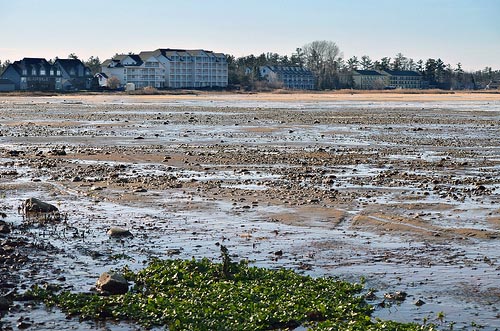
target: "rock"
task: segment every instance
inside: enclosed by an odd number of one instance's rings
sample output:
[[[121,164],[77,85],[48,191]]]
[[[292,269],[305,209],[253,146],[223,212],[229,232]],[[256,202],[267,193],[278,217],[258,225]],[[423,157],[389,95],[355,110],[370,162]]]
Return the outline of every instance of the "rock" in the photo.
[[[7,155],[14,157],[16,157],[23,153],[22,151],[12,150],[11,150],[7,152]]]
[[[0,233],[5,234],[7,234],[11,232],[10,227],[5,223],[7,222],[1,221],[0,222]]]
[[[111,294],[124,294],[128,292],[129,284],[125,278],[121,274],[110,272],[103,272],[100,276],[96,283],[96,287],[99,291]]]
[[[111,237],[129,237],[133,236],[131,232],[129,230],[118,227],[111,227],[107,232],[107,234]]]
[[[3,312],[8,310],[11,304],[11,303],[8,299],[4,297],[0,297],[0,312]]]
[[[17,324],[17,326],[20,330],[21,328],[21,330],[26,329],[32,326],[32,324],[28,322],[27,322],[22,321]]]
[[[24,203],[24,213],[54,213],[58,212],[58,208],[48,203],[42,202],[41,200],[34,198],[28,198]]]
[[[62,150],[53,150],[49,151],[49,154],[56,156],[66,156],[67,154],[64,149]]]
[[[425,302],[423,300],[419,299],[415,301],[414,304],[414,305],[419,306],[421,306],[425,304]]]
[[[384,294],[384,298],[390,300],[399,301],[403,301],[406,299],[407,295],[407,293],[402,291],[396,291],[396,292]]]
[[[173,255],[177,255],[181,254],[182,249],[167,249],[166,253],[171,256]]]

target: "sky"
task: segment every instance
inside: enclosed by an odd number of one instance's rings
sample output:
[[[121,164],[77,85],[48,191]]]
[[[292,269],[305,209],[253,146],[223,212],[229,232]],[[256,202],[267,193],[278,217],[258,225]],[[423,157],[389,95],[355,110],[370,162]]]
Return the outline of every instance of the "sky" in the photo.
[[[98,56],[102,61],[116,54],[163,48],[205,49],[233,55],[237,57],[271,52],[289,56],[299,47],[316,40],[333,41],[338,45],[345,59],[367,55],[373,60],[395,56],[398,52],[415,60],[433,58],[440,58],[454,67],[460,62],[465,70],[479,70],[488,66],[500,70],[500,0],[265,0],[139,0],[132,1],[126,0],[0,0],[0,60],[18,60],[24,57],[65,58],[72,53],[85,60],[92,56]]]

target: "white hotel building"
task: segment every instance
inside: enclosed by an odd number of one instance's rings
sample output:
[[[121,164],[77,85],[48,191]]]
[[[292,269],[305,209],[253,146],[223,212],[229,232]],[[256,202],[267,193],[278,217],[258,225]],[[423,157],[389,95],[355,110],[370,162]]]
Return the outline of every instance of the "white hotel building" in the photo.
[[[228,65],[224,53],[215,53],[211,51],[201,50],[158,49],[154,51],[144,51],[138,54],[118,55],[102,63],[101,69],[109,78],[114,77],[118,78],[122,87],[128,83],[133,83],[137,89],[149,86],[157,88],[202,88],[227,87],[228,83]]]

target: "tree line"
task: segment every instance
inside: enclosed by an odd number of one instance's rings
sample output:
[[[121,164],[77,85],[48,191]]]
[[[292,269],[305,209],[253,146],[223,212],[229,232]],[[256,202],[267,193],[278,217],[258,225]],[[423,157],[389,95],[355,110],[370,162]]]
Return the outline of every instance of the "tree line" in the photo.
[[[259,72],[259,67],[276,65],[304,67],[312,71],[315,77],[317,88],[323,90],[345,88],[353,88],[353,82],[349,77],[353,70],[410,70],[419,72],[430,88],[449,89],[476,89],[488,87],[491,83],[500,80],[500,70],[494,70],[490,67],[474,71],[464,71],[460,62],[454,65],[446,63],[441,59],[429,58],[425,60],[420,59],[416,61],[399,53],[392,57],[386,57],[376,60],[371,59],[369,55],[355,56],[345,60],[336,42],[323,40],[321,41],[314,41],[296,49],[290,56],[271,52],[258,55],[250,55],[237,58],[227,53],[228,71],[228,82],[230,86],[240,86],[246,89],[254,89],[264,81]],[[92,56],[82,62],[91,69],[93,74],[101,72],[101,62],[99,57]],[[6,69],[11,62],[7,60],[3,62],[0,59],[0,74]],[[67,58],[79,59],[77,55],[70,53]],[[54,62],[57,58],[49,61]]]
[[[500,80],[500,70],[494,70],[490,67],[474,71],[465,71],[460,63],[453,65],[446,63],[441,59],[429,58],[425,60],[420,59],[416,61],[399,53],[392,57],[384,57],[378,60],[372,60],[369,55],[355,56],[345,60],[338,46],[333,41],[314,41],[299,48],[290,56],[282,56],[276,53],[263,53],[258,56],[252,55],[237,58],[228,54],[229,76],[229,84],[238,85],[250,88],[254,87],[261,79],[258,68],[262,66],[282,65],[287,66],[301,66],[310,69],[316,78],[317,88],[321,90],[345,88],[353,88],[353,82],[349,78],[353,70],[391,70],[398,71],[405,70],[418,71],[422,76],[424,81],[428,83],[429,88],[450,89],[473,89],[484,88],[493,82]]]

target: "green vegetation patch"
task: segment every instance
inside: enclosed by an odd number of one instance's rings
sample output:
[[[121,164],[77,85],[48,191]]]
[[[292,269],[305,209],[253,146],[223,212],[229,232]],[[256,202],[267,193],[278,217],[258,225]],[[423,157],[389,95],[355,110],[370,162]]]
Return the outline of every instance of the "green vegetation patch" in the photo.
[[[223,263],[214,263],[207,259],[199,260],[154,260],[144,269],[136,273],[126,270],[126,278],[134,282],[133,290],[123,295],[102,296],[95,294],[79,294],[67,292],[58,293],[38,287],[34,288],[30,294],[49,305],[57,305],[70,316],[79,316],[83,319],[101,319],[108,318],[138,322],[145,327],[166,326],[171,330],[257,330],[292,329],[300,325],[308,326],[313,330],[433,330],[433,327],[372,320],[371,315],[373,308],[365,302],[360,293],[364,287],[360,284],[353,284],[330,277],[316,278],[300,275],[290,270],[272,270],[248,266],[245,262],[231,263],[223,251]]]

